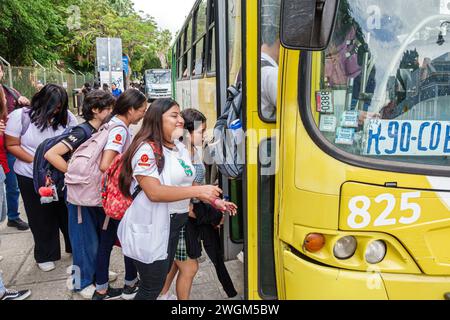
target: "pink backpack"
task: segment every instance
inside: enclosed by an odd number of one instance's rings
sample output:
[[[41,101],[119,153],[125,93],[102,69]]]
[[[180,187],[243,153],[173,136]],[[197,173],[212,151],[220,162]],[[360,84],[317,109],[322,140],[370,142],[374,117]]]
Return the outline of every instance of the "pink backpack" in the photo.
[[[65,183],[67,190],[67,201],[72,204],[79,206],[102,207],[101,183],[103,174],[100,169],[100,164],[104,148],[107,144],[109,133],[112,129],[120,126],[127,129],[124,125],[119,123],[111,124],[107,123],[100,128],[98,132],[85,142],[75,151],[70,160],[68,166],[68,170],[65,176]],[[132,142],[128,135],[124,146],[126,150]]]

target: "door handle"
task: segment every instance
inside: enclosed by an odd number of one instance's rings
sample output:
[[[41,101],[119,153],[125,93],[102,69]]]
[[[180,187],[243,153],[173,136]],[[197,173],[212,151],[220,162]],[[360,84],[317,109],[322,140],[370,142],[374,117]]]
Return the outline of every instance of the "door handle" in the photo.
[[[450,300],[450,292],[449,292],[445,294],[444,295],[445,300]]]

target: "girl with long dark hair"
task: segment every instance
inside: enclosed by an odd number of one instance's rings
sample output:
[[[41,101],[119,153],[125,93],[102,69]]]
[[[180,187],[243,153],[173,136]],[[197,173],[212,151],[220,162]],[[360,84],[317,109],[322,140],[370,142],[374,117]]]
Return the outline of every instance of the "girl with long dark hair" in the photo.
[[[222,191],[217,186],[193,186],[195,172],[189,152],[179,140],[184,131],[184,123],[179,106],[173,99],[159,99],[154,102],[145,115],[142,127],[128,150],[124,155],[123,164],[119,179],[119,185],[122,193],[129,197],[140,187],[142,190],[134,200],[124,217],[119,226],[118,234],[124,254],[133,259],[137,267],[140,277],[139,291],[134,299],[138,300],[155,300],[161,292],[167,275],[173,261],[181,228],[185,225],[188,218],[189,207],[191,198],[198,198],[207,202],[215,202],[218,198]]]
[[[33,160],[37,148],[42,141],[62,134],[66,128],[78,125],[75,116],[68,109],[68,96],[66,91],[63,87],[53,84],[48,84],[33,97],[30,108],[21,108],[10,113],[5,133],[7,150],[17,158],[13,168],[16,173],[26,212],[35,243],[34,256],[39,268],[43,271],[50,271],[56,268],[54,262],[60,260],[61,255],[59,230],[63,234],[65,242],[65,249],[67,253],[72,253],[68,232],[68,214],[64,199],[60,199],[49,204],[41,204],[39,195],[35,192],[33,182]]]
[[[174,262],[170,271],[167,277],[165,285],[158,300],[172,300],[176,298],[179,300],[189,300],[191,290],[194,278],[198,270],[198,259],[201,255],[202,247],[201,240],[203,240],[203,245],[207,254],[214,265],[219,279],[225,291],[230,298],[235,297],[237,293],[224,263],[221,245],[219,228],[224,218],[223,213],[209,205],[201,202],[197,199],[192,199],[188,222],[181,231]],[[184,128],[185,132],[183,140],[192,158],[193,164],[196,170],[194,185],[204,185],[206,181],[206,168],[203,162],[200,151],[204,147],[207,119],[198,109],[189,108],[182,111],[182,116],[185,122]],[[237,206],[233,203],[222,200],[215,202],[220,207],[225,206],[231,215],[237,214]],[[169,296],[169,289],[177,273],[176,288],[177,297]]]

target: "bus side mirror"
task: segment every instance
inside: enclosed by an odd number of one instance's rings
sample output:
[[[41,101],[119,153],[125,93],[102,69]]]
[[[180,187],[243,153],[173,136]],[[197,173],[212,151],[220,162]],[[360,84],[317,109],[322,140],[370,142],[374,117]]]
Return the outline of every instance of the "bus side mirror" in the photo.
[[[281,15],[281,42],[283,46],[289,49],[298,49],[312,51],[320,51],[325,49],[328,45],[334,26],[339,0],[282,0]]]

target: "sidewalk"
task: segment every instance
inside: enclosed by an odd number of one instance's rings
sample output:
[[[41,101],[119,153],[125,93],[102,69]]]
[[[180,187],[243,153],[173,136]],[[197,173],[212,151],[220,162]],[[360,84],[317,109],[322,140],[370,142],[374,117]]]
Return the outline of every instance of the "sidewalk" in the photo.
[[[65,270],[72,264],[71,255],[66,254],[62,248],[61,260],[56,263],[56,269],[47,273],[41,271],[35,262],[33,253],[34,243],[31,231],[18,231],[14,228],[7,227],[5,222],[0,225],[0,256],[4,257],[0,264],[0,268],[3,272],[3,279],[7,288],[22,289],[32,289],[31,300],[81,300],[80,296],[67,290],[66,283],[68,275]],[[207,259],[199,265],[199,271],[195,277],[191,294],[191,300],[219,300],[227,298],[217,277],[213,264]],[[226,263],[229,272],[239,295],[243,296],[244,273],[243,264],[237,260],[233,260]],[[120,248],[115,247],[111,259],[110,270],[118,273],[118,280],[111,285],[114,287],[123,287],[124,269],[123,257]],[[26,217],[22,199],[20,205],[21,218],[26,221]],[[131,130],[135,133],[139,130],[140,125],[132,125]],[[83,122],[82,117],[78,117],[79,123]],[[64,242],[61,235],[61,241],[62,247]],[[175,293],[173,286],[171,291]]]
[[[66,270],[71,264],[71,255],[62,252],[62,259],[56,263],[57,269],[47,273],[43,272],[37,267],[33,255],[33,239],[30,231],[17,231],[16,229],[7,227],[5,222],[0,225],[0,255],[4,257],[0,264],[0,268],[3,272],[3,277],[6,287],[10,287],[16,289],[32,289],[32,294],[29,300],[81,300],[80,296],[67,290],[66,285],[67,277]],[[216,276],[214,266],[207,258],[204,262],[200,263],[200,269],[194,280],[191,297],[192,300],[219,300],[227,298]],[[123,260],[120,248],[115,248],[112,255],[110,271],[111,270],[119,274],[118,280],[111,285],[115,287],[119,287],[123,286],[124,269]],[[237,260],[227,262],[227,266],[233,280],[235,286],[239,294],[243,295],[243,265]],[[20,209],[22,220],[26,218],[22,204]]]
[[[22,289],[31,289],[32,293],[30,300],[81,300],[80,296],[67,290],[66,283],[68,276],[66,272],[67,268],[72,264],[72,256],[62,252],[61,261],[56,262],[57,268],[50,272],[42,272],[37,266],[34,260],[33,253],[33,238],[30,231],[18,231],[15,229],[6,227],[6,222],[0,225],[0,255],[4,256],[0,264],[0,268],[3,272],[3,279],[7,288]],[[227,298],[217,278],[213,264],[207,258],[204,262],[200,263],[200,269],[195,278],[191,296],[191,300],[221,300]],[[227,268],[230,273],[237,291],[242,295],[243,293],[243,265],[237,260],[227,262]],[[115,287],[119,287],[123,286],[124,269],[123,260],[120,248],[115,248],[111,260],[111,270],[119,274],[118,280],[111,285]],[[20,216],[25,220],[25,213]],[[24,212],[22,207],[20,212]],[[174,294],[174,287],[172,291]]]

